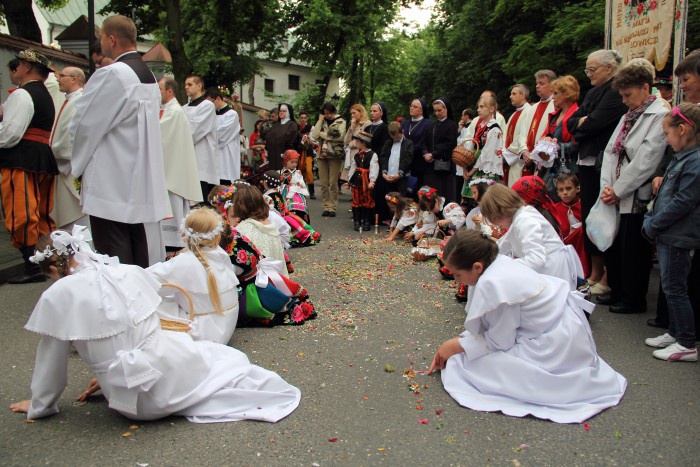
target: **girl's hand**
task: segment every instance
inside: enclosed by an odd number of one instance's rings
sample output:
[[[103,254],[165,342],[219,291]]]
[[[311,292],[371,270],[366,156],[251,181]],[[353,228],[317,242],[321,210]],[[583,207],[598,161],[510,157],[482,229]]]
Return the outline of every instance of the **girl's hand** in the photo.
[[[101,389],[97,379],[93,378],[89,383],[87,389],[75,399],[80,402],[85,402],[90,395]]]
[[[436,353],[427,374],[432,374],[433,370],[442,370],[444,369],[449,358],[456,354],[464,352],[458,341],[458,338],[453,338],[442,344],[438,349]]]
[[[413,239],[414,235],[413,232],[408,232],[404,235],[403,239],[406,241],[409,241]]]
[[[423,155],[424,160],[429,163],[433,161],[433,155],[430,153],[426,153],[428,154]]]
[[[437,223],[439,226],[444,227],[450,224],[450,220],[448,219],[442,219],[444,220],[439,220]]]
[[[18,402],[11,404],[9,408],[12,412],[19,413],[28,413],[31,404],[31,400],[23,400],[25,401]]]

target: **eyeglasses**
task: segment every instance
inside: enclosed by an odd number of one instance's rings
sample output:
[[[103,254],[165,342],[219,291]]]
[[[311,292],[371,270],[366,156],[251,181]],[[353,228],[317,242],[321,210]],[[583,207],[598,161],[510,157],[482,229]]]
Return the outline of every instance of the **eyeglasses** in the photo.
[[[75,76],[67,74],[57,74],[57,75],[59,78],[68,77],[74,78]]]
[[[672,110],[671,114],[674,116],[680,117],[681,119],[691,126],[693,127],[697,126],[694,123],[685,116],[682,113],[678,107],[674,107]]]
[[[592,67],[587,67],[584,69],[584,73],[589,76],[593,74],[596,70],[600,68],[603,65],[598,65],[600,66]]]

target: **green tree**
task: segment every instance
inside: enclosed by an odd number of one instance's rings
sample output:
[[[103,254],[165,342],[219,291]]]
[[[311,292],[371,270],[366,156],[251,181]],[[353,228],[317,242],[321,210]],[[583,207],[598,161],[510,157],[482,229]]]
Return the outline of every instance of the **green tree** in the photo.
[[[32,5],[32,0],[0,0],[0,20],[6,22],[10,35],[19,37],[36,42],[41,43],[42,39],[41,31],[33,12]],[[56,9],[65,6],[68,0],[37,0],[37,4],[45,8]]]

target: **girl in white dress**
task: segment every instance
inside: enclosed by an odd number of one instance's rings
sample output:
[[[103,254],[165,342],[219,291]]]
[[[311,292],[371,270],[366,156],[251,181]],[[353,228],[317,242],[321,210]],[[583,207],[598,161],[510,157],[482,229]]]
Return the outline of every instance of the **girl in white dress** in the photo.
[[[550,275],[567,281],[572,291],[576,289],[578,279],[583,277],[583,270],[576,251],[569,245],[565,245],[551,224],[532,206],[527,206],[514,190],[502,184],[495,184],[486,191],[479,204],[481,212],[488,221],[507,231],[497,242],[502,254],[510,256],[538,273]]]
[[[567,283],[557,278],[536,273],[519,262],[498,253],[498,247],[487,233],[464,229],[457,232],[445,248],[444,260],[458,281],[473,286],[469,299],[464,333],[440,345],[428,371],[442,370],[442,381],[447,392],[461,405],[478,411],[501,411],[507,415],[520,417],[530,415],[560,423],[579,423],[619,403],[626,389],[627,381],[599,357],[584,312],[595,307],[578,292],[571,292]]]
[[[418,192],[419,218],[411,231],[404,236],[404,240],[408,241],[412,240],[417,241],[421,239],[426,234],[430,236],[434,234],[438,228],[438,215],[443,208],[445,202],[445,198],[438,195],[437,190],[428,186],[423,186]]]
[[[269,207],[263,197],[262,193],[257,187],[247,184],[237,184],[237,190],[232,203],[232,217],[239,219],[236,229],[239,233],[247,237],[258,249],[263,256],[285,262],[284,251],[277,226],[268,219]],[[288,271],[283,269],[282,274],[288,278]]]
[[[223,220],[210,208],[200,208],[189,213],[180,229],[185,245],[185,250],[167,262],[158,263],[146,269],[161,283],[170,283],[183,287],[189,294],[194,304],[195,318],[191,326],[190,335],[196,340],[208,340],[223,344],[228,344],[235,329],[239,314],[238,299],[238,279],[225,251],[218,246],[223,228]],[[189,305],[185,302],[172,303],[174,309],[166,309],[165,301],[161,308],[161,314],[171,314],[181,318],[189,318]]]
[[[398,192],[390,192],[385,197],[386,202],[389,209],[393,214],[387,238],[388,241],[393,241],[397,235],[412,227],[417,222],[419,215],[419,209],[416,203],[412,199],[404,197]]]
[[[186,416],[190,421],[198,423],[230,422],[246,419],[275,422],[289,415],[300,403],[300,391],[272,372],[251,364],[245,354],[233,348],[208,341],[194,341],[188,333],[161,330],[157,307],[161,300],[157,292],[160,286],[150,273],[136,266],[119,264],[118,259],[95,254],[87,243],[92,237],[78,225],[71,233],[57,231],[40,239],[34,261],[57,282],[41,296],[25,328],[42,335],[38,348],[31,387],[32,399],[10,405],[11,411],[27,413],[29,420],[59,413],[58,401],[67,384],[69,358],[72,345],[97,376],[79,399],[84,400],[96,390],[102,390],[111,407],[126,417],[137,420],[153,420],[172,415]]]

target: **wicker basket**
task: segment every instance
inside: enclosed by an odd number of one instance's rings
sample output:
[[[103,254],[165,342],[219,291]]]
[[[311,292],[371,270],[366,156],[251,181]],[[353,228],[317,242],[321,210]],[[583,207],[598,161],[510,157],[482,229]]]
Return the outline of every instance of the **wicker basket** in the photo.
[[[453,149],[452,154],[452,159],[455,164],[463,168],[468,168],[472,166],[476,162],[477,154],[479,150],[479,144],[474,140],[475,148],[473,151],[461,145],[459,145]]]
[[[173,319],[161,318],[160,321],[161,329],[170,331],[183,332],[189,332],[191,328],[190,324],[186,322]],[[187,291],[182,287],[172,283],[163,283],[161,287],[171,287],[176,289],[182,293],[186,297],[189,304],[189,322],[193,321],[195,316],[194,309],[194,305],[191,297]]]
[[[417,247],[413,248],[412,252],[413,260],[422,262],[436,257],[441,248],[441,244],[444,240],[445,234],[442,230],[436,229],[431,237],[423,236],[418,242]],[[443,237],[437,237],[438,234]]]

